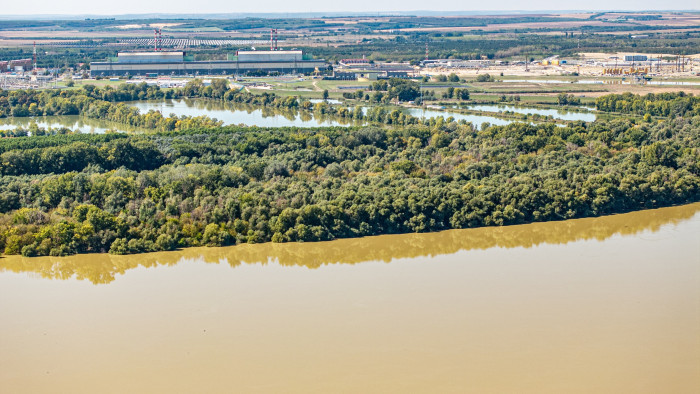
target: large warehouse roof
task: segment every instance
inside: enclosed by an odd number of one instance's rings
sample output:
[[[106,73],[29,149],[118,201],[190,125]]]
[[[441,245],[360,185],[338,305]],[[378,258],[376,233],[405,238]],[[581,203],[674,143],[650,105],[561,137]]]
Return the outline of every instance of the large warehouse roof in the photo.
[[[185,61],[184,52],[167,52],[163,51],[141,52],[119,52],[117,61],[99,62],[90,62],[90,75],[97,76],[146,75],[154,74],[159,75],[237,75],[257,72],[276,73],[305,73],[312,72],[318,69],[324,69],[327,65],[323,59],[304,58],[302,50],[293,51],[238,51],[237,56],[226,60],[200,61]]]
[[[238,51],[237,53],[238,61],[244,62],[257,61],[299,61],[303,60],[303,52],[299,49],[294,51]]]
[[[118,63],[151,63],[174,62],[182,62],[184,58],[184,52],[175,52],[156,51],[152,52],[118,52]]]

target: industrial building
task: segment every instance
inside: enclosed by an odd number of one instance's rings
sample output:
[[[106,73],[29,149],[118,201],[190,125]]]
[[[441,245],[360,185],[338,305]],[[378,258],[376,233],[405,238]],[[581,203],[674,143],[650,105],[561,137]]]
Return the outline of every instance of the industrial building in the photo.
[[[423,61],[422,60],[421,65],[426,68],[458,68],[473,69],[487,67],[493,63],[488,60],[474,60],[452,59],[427,59]]]
[[[33,66],[32,59],[17,59],[19,60],[0,61],[0,72],[4,72],[15,71],[19,72],[24,71],[32,70]]]
[[[326,62],[321,59],[313,59],[299,50],[290,51],[278,50],[269,51],[238,51],[235,56],[229,56],[228,60],[210,61],[195,61],[187,57],[184,52],[153,51],[149,52],[119,52],[117,58],[106,62],[90,62],[90,73],[91,77],[104,76],[149,76],[172,75],[243,75],[257,73],[307,73],[326,69]]]
[[[364,59],[342,59],[334,70],[333,75],[323,78],[330,80],[359,80],[363,81],[372,80],[397,78],[408,79],[416,77],[416,70],[408,63],[400,63],[370,62]]]
[[[644,55],[626,55],[625,54],[624,59],[626,62],[644,62],[648,60],[648,56]]]
[[[323,78],[327,80],[350,80],[369,81],[394,78],[407,79],[415,78],[416,76],[415,72],[411,71],[393,71],[385,70],[383,71],[371,70],[369,71],[334,71],[333,75],[325,77]]]

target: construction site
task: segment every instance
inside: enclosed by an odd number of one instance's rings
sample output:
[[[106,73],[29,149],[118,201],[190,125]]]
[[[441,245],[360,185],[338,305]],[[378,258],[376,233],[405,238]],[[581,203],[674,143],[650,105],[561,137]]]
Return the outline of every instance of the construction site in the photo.
[[[481,73],[486,73],[519,76],[552,76],[575,75],[596,77],[611,76],[670,77],[695,77],[700,71],[700,55],[686,56],[666,54],[651,54],[647,55],[614,53],[581,53],[577,56],[564,59],[556,55],[539,60],[529,59],[505,61],[495,60],[427,59],[421,62],[422,73],[456,73],[460,75],[477,75]]]

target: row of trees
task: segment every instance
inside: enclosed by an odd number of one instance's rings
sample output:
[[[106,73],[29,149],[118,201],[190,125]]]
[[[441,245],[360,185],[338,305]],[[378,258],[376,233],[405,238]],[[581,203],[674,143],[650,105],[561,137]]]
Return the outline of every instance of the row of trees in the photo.
[[[637,95],[630,93],[605,95],[596,99],[596,107],[599,111],[643,115],[668,117],[687,116],[696,116],[700,115],[700,97],[685,94],[684,92],[659,93],[655,94],[651,93],[644,95]]]

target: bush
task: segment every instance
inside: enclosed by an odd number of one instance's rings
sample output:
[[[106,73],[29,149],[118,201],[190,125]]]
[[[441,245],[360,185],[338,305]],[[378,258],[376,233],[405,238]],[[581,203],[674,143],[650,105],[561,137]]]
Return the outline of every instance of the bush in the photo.
[[[490,74],[486,73],[484,74],[477,75],[476,82],[494,82],[495,80]]]

